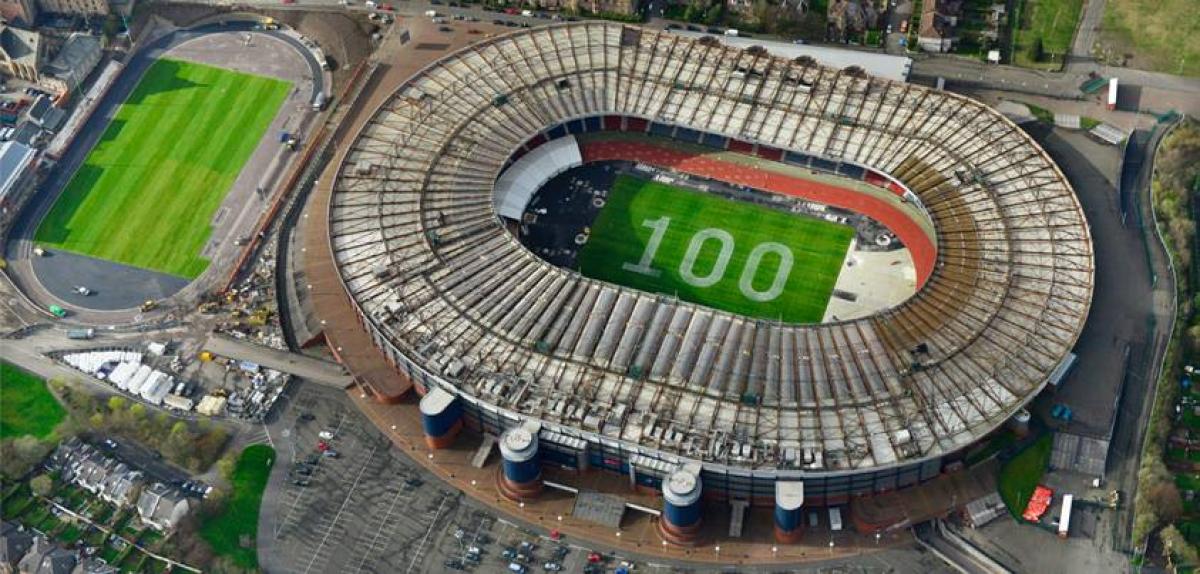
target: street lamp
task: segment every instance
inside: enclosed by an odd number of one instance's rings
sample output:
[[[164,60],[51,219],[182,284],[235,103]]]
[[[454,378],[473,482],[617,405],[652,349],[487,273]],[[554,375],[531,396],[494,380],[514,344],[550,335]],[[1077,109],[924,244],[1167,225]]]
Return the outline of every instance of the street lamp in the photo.
[[[718,558],[719,558],[720,552],[721,547],[718,545],[716,546],[715,547],[715,552]]]
[[[777,556],[778,548],[777,546],[772,546],[771,550],[773,555],[773,559],[778,557]]]

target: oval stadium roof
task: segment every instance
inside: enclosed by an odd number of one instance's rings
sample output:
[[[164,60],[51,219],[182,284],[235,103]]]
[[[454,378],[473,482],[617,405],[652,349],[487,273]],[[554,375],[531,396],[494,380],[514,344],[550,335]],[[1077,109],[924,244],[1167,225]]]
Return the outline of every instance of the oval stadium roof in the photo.
[[[949,93],[737,48],[616,23],[580,22],[523,30],[477,43],[428,66],[397,89],[358,134],[339,171],[329,215],[332,246],[343,284],[382,349],[422,379],[519,418],[541,420],[546,431],[619,442],[678,458],[778,474],[856,471],[922,461],[962,448],[990,432],[1035,395],[1074,345],[1088,314],[1094,286],[1090,231],[1072,188],[1046,153],[1011,121],[976,101]],[[919,197],[935,224],[938,244],[937,266],[924,288],[901,305],[860,320],[818,325],[790,325],[756,320],[594,280],[550,265],[522,246],[494,212],[493,185],[512,153],[530,138],[565,120],[596,115],[638,117],[871,167],[901,181]]]

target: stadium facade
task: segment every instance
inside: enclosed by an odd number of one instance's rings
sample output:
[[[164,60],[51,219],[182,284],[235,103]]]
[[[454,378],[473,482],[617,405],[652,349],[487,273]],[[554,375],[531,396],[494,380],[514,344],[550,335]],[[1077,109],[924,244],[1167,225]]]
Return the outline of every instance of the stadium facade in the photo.
[[[903,488],[941,474],[944,460],[995,430],[1039,392],[1073,347],[1088,314],[1093,288],[1093,255],[1088,225],[1073,191],[1051,159],[1018,126],[978,102],[950,93],[868,76],[857,69],[827,69],[806,58],[783,60],[754,47],[742,49],[614,23],[588,22],[547,26],[485,40],[423,68],[396,90],[361,130],[339,169],[330,210],[331,247],[346,293],[380,352],[422,394],[438,390],[432,413],[455,413],[468,428],[496,434],[519,432],[512,445],[535,445],[540,464],[613,471],[668,495],[664,520],[693,521],[687,506],[689,479],[670,475],[691,472],[704,497],[776,505],[777,483],[787,483],[779,527],[790,533],[799,504],[838,504],[852,496]],[[520,244],[502,210],[520,213],[520,195],[587,157],[570,147],[573,136],[603,131],[644,132],[874,183],[919,206],[936,228],[936,256],[919,291],[903,304],[857,320],[803,326],[762,321],[593,280],[545,262]],[[505,469],[505,481],[532,483],[527,452]],[[455,421],[430,421],[426,428],[451,429]],[[374,388],[378,400],[397,400],[387,389]]]

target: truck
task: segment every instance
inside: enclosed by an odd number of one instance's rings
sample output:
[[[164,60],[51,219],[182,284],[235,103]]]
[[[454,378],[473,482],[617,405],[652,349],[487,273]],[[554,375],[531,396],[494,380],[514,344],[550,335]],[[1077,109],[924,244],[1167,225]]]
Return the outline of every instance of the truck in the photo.
[[[1058,538],[1066,539],[1069,535],[1070,520],[1074,498],[1072,494],[1065,494],[1063,497],[1057,532]]]
[[[313,100],[312,106],[313,110],[318,112],[323,110],[326,103],[325,96],[323,92],[318,92]]]
[[[1109,80],[1106,108],[1111,111],[1116,110],[1117,105],[1118,87],[1118,79],[1114,77]]]
[[[56,305],[50,305],[48,309],[50,313],[59,318],[67,317],[67,311],[60,306]]]
[[[724,34],[728,36],[735,37],[739,36],[740,33],[738,29],[731,28],[724,30]]]
[[[69,329],[67,332],[67,338],[75,340],[89,340],[93,338],[95,334],[94,328],[79,328],[77,329]]]
[[[427,10],[424,14],[426,15],[425,16],[430,18],[434,18],[438,16],[438,14],[436,10]]]

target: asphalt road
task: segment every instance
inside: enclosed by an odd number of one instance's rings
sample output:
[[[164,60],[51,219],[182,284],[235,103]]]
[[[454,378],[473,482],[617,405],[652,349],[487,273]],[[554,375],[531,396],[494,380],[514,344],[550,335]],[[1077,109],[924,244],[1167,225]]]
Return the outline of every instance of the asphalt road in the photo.
[[[1068,62],[1085,62],[1092,61],[1091,50],[1097,39],[1100,26],[1101,26],[1106,5],[1106,0],[1087,0],[1077,28]]]

